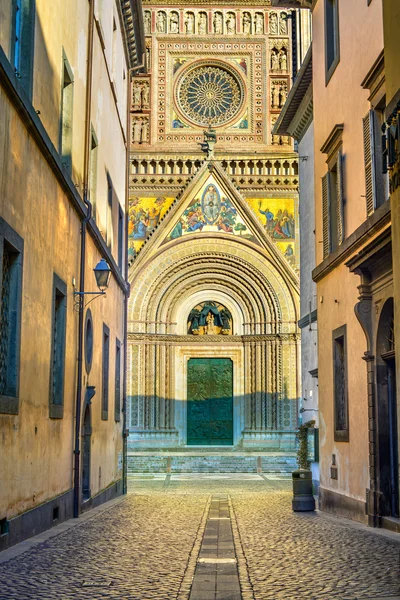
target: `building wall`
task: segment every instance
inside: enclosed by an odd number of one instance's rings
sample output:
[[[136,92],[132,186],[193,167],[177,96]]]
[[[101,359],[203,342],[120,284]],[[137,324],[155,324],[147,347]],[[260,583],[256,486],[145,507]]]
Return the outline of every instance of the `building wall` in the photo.
[[[89,4],[36,1],[32,105],[8,65],[8,75],[0,89],[0,157],[2,168],[0,195],[0,216],[24,240],[19,381],[19,409],[16,415],[0,413],[2,471],[3,475],[0,490],[0,518],[10,522],[8,535],[2,536],[2,548],[53,525],[52,509],[59,507],[58,522],[72,515],[72,500],[77,381],[78,325],[77,302],[73,292],[79,290],[81,238],[81,222],[87,211],[82,199],[83,195]],[[118,206],[125,216],[126,199],[127,91],[129,74],[117,2],[109,2],[101,19],[104,31],[112,30],[114,16],[117,26],[115,37],[116,68],[112,74],[112,39],[106,38],[105,55],[99,40],[99,29],[94,26],[91,120],[98,139],[97,223],[92,218],[87,227],[85,266],[85,290],[97,290],[93,269],[103,256],[111,266],[113,271],[106,297],[99,298],[90,304],[93,320],[93,362],[90,374],[83,365],[82,418],[85,407],[84,399],[87,384],[95,386],[96,392],[91,405],[91,505],[122,490],[122,412],[118,420],[114,419],[116,338],[121,342],[121,409],[123,380],[124,302],[127,291],[124,276],[125,262],[118,267],[118,249],[117,230]],[[50,418],[49,409],[52,320],[53,272],[65,282],[67,288],[65,369],[64,378],[64,410],[62,418]],[[67,57],[73,76],[72,170],[70,176],[64,168],[59,153],[59,133],[63,50]],[[103,323],[109,327],[110,335],[108,420],[102,420],[102,351]],[[10,2],[2,4],[0,41],[6,54],[0,65],[7,69],[6,59],[11,57]],[[108,187],[107,172],[113,183],[113,237],[107,236],[106,217]]]
[[[322,503],[325,508],[344,513],[359,519],[364,519],[364,505],[369,484],[368,443],[368,396],[366,366],[362,358],[366,349],[366,339],[354,312],[358,297],[359,278],[350,273],[343,258],[330,272],[318,278],[317,288],[318,308],[318,340],[319,344],[318,377],[320,410],[321,486],[323,492]],[[361,84],[383,49],[382,3],[376,0],[369,5],[363,0],[339,3],[340,60],[329,82],[325,82],[324,1],[317,2],[313,12],[313,77],[315,150],[316,260],[318,266],[323,261],[321,180],[327,171],[326,156],[321,149],[336,124],[344,124],[342,143],[344,159],[344,208],[345,238],[349,237],[366,219],[364,162],[362,120],[369,110],[368,91],[361,88]],[[347,325],[348,363],[349,442],[335,442],[333,434],[333,379],[332,332],[343,325]],[[338,479],[331,478],[332,454],[336,457]]]

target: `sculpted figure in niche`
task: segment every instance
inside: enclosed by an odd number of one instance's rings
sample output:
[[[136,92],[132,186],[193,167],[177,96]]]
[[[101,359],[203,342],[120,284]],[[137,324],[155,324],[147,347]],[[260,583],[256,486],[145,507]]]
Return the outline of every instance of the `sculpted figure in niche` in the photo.
[[[172,12],[170,16],[170,25],[169,29],[170,33],[175,34],[179,33],[179,17],[178,13],[174,12]]]
[[[286,52],[283,48],[280,50],[279,57],[279,68],[283,71],[287,71],[287,56]]]
[[[133,105],[135,110],[140,109],[142,106],[142,100],[141,85],[137,82],[136,81],[133,87]]]
[[[273,70],[275,71],[279,69],[279,62],[278,53],[276,49],[275,48],[271,50],[271,70]]]
[[[206,323],[207,321],[207,334],[209,335],[213,335],[215,331],[214,324],[214,316],[210,311],[207,316]]]
[[[198,25],[198,31],[199,35],[203,35],[207,33],[207,14],[203,12],[200,12],[199,16]]]
[[[269,32],[272,34],[278,34],[278,19],[277,14],[273,12],[274,13],[270,13],[269,20]]]
[[[258,34],[263,34],[264,32],[264,18],[262,13],[256,13],[255,18],[255,33]]]
[[[140,118],[136,118],[133,122],[133,142],[135,143],[139,143],[141,142],[142,122]]]
[[[141,138],[142,143],[147,143],[149,140],[149,121],[147,118],[142,121]]]
[[[141,93],[142,107],[147,108],[148,108],[149,104],[149,84],[144,82]]]
[[[282,35],[287,35],[288,31],[287,15],[288,14],[284,12],[280,14],[280,18],[279,33]]]
[[[145,11],[144,16],[144,26],[146,36],[151,34],[151,12],[149,11]]]
[[[235,34],[236,30],[236,23],[235,14],[231,12],[227,14],[226,25],[226,30],[228,35],[230,35]]]
[[[283,106],[285,103],[287,96],[287,87],[283,85],[283,86],[280,87],[280,92],[279,97],[280,95],[280,100],[279,107],[283,107]]]
[[[185,25],[186,29],[186,34],[194,34],[195,32],[195,22],[194,15],[192,12],[188,12],[186,15]]]
[[[151,69],[151,51],[150,47],[146,47],[146,66],[148,73]]]
[[[214,32],[217,34],[222,34],[223,32],[223,21],[222,14],[219,12],[215,12],[214,15],[213,22],[214,28]]]
[[[166,33],[166,15],[163,11],[159,11],[157,15],[157,32],[160,33]]]
[[[272,108],[279,108],[280,106],[280,95],[279,86],[277,85],[273,85],[271,91],[271,104]]]
[[[251,17],[250,13],[246,12],[243,14],[242,21],[243,33],[247,35],[251,34]]]
[[[280,141],[280,137],[277,135],[272,135],[272,144],[275,145],[279,145]],[[274,127],[277,120],[278,119],[274,118],[271,121],[271,132]],[[267,218],[267,224],[268,222],[268,217],[266,214]],[[261,207],[261,204],[258,206]],[[267,211],[268,213],[268,208]]]

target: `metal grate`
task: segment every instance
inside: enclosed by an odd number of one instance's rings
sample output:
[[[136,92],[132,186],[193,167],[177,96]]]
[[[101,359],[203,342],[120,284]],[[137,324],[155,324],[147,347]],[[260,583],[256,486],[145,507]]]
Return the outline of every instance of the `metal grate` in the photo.
[[[10,298],[11,270],[11,258],[10,253],[4,245],[3,253],[2,272],[1,305],[0,318],[0,395],[5,395],[7,392],[7,374],[8,358],[9,336],[10,331],[9,322]]]

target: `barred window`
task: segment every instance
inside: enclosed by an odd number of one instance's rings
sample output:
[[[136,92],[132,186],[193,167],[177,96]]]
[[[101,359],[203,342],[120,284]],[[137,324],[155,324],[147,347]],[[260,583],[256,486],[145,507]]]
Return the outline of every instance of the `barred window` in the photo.
[[[52,340],[51,351],[50,374],[50,418],[63,418],[64,391],[64,379],[65,357],[66,335],[66,299],[67,285],[54,273],[53,286],[52,311]]]

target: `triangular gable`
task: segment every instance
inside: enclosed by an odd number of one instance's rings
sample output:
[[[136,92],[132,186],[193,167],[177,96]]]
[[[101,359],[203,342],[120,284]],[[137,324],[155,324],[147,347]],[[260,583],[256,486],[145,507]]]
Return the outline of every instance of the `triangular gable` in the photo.
[[[255,215],[243,196],[224,170],[217,162],[205,161],[201,167],[174,201],[165,215],[144,245],[134,263],[134,270],[158,251],[160,247],[181,240],[190,240],[190,236],[198,234],[215,236],[233,236],[238,242],[242,241],[263,248],[273,259],[275,264],[285,271],[296,287],[298,286],[298,277],[290,267],[280,251],[267,234],[263,226]],[[196,225],[200,220],[202,215],[203,226]],[[209,186],[215,186],[216,194]]]

